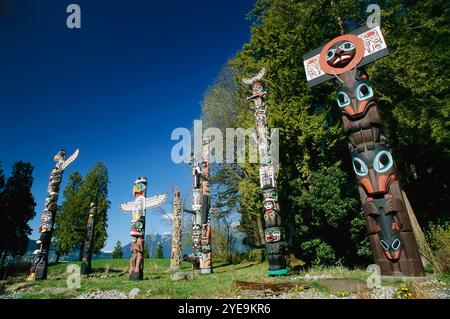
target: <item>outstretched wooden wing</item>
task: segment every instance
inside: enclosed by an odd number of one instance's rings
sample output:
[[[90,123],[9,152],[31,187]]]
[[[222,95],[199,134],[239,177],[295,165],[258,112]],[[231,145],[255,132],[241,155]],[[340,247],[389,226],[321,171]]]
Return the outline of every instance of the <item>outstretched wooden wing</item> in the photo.
[[[132,202],[127,202],[120,205],[120,208],[123,213],[126,213],[131,212],[135,209],[135,205],[136,205],[134,201]]]
[[[65,160],[61,167],[62,171],[63,171],[74,161],[75,161],[78,156],[79,152],[79,149],[77,149],[70,157]]]
[[[158,195],[148,198],[145,199],[145,208],[153,208],[159,206],[165,202],[166,202],[167,198],[167,193],[165,193],[161,195]]]
[[[258,73],[257,75],[251,78],[243,79],[243,83],[250,85],[253,84],[253,83],[261,80],[265,74],[266,71],[265,68],[262,68]]]

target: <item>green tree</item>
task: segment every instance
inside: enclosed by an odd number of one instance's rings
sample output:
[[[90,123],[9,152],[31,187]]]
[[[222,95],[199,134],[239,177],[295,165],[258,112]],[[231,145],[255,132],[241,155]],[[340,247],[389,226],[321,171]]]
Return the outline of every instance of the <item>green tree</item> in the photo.
[[[143,258],[150,258],[150,256],[148,244],[149,243],[145,242],[144,247]]]
[[[28,243],[28,237],[31,233],[31,229],[27,223],[36,215],[35,208],[36,204],[33,196],[31,192],[33,181],[32,172],[33,174],[33,166],[29,163],[20,161],[13,164],[11,176],[7,180],[1,195],[1,199],[3,203],[3,217],[6,221],[4,232],[2,235],[3,253],[7,253],[14,257],[15,256],[24,254]],[[0,177],[0,183],[2,183]]]
[[[156,247],[155,257],[153,258],[158,259],[164,259],[163,249],[162,242],[158,242],[157,246]]]
[[[97,209],[95,217],[95,226],[93,234],[94,238],[93,245],[93,253],[99,253],[104,246],[107,238],[107,211],[111,205],[108,199],[108,182],[109,184],[108,170],[102,162],[97,162],[93,166],[84,179],[78,172],[73,173],[69,178],[69,182],[64,191],[64,201],[59,215],[57,219],[57,225],[55,233],[59,252],[63,255],[75,249],[79,249],[79,258],[81,261],[84,247],[89,208],[92,202],[96,203]]]
[[[59,210],[56,221],[55,236],[57,250],[60,255],[65,255],[76,248],[84,239],[85,217],[82,211],[82,198],[80,188],[83,181],[81,174],[76,171],[69,176],[67,185],[63,193],[64,200],[62,205]]]
[[[123,255],[123,249],[120,241],[117,241],[117,242],[112,253],[112,258],[115,259],[121,259]]]

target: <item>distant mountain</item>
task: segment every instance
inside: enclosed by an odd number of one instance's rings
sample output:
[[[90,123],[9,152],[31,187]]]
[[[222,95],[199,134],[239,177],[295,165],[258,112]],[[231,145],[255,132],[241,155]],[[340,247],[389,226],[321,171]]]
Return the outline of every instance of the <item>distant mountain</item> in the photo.
[[[79,250],[75,249],[66,255],[60,257],[59,262],[67,262],[78,261],[79,255]],[[27,261],[31,261],[33,253],[37,248],[36,244],[36,240],[29,239],[26,252],[24,256]],[[112,259],[112,252],[108,252],[100,251],[100,254],[93,254],[93,259]],[[56,249],[52,243],[50,248],[49,255],[49,262],[51,263],[56,261]]]
[[[148,245],[149,249],[150,258],[153,258],[155,255],[158,242],[162,241],[163,253],[165,259],[171,258],[171,251],[172,233],[165,233],[161,234],[156,232],[145,236],[145,241]],[[123,253],[123,258],[131,258],[131,242],[122,247]]]

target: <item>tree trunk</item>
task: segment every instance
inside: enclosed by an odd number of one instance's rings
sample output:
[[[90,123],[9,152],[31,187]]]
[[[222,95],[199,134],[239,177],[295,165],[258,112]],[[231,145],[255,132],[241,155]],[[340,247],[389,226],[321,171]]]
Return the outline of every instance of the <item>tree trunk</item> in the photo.
[[[83,257],[84,247],[84,240],[82,244],[81,242],[79,254],[79,261],[82,261]]]
[[[60,252],[58,249],[56,252],[56,257],[55,264],[58,264],[59,262],[60,256]]]
[[[265,244],[264,229],[262,221],[261,216],[258,216],[257,221],[258,229],[258,233],[259,237],[258,240],[259,240],[261,245],[263,245]]]

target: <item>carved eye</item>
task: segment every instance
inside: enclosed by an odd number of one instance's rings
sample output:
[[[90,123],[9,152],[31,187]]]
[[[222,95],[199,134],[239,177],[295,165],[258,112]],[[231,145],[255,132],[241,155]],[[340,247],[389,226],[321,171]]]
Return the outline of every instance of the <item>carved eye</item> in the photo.
[[[380,244],[384,250],[389,250],[389,246],[385,240],[380,240]]]
[[[333,48],[329,49],[326,55],[326,61],[328,61],[332,60],[336,51],[336,48]]]
[[[391,168],[393,164],[393,159],[391,153],[388,151],[380,151],[375,157],[373,162],[373,166],[376,172],[381,173],[385,172]]]
[[[355,94],[356,98],[360,101],[365,100],[369,98],[373,97],[373,91],[369,84],[364,83],[360,83],[356,89]]]
[[[368,171],[368,168],[366,164],[360,159],[356,157],[354,157],[352,161],[354,170],[357,175],[359,176],[363,176],[367,175]]]
[[[350,99],[348,95],[343,91],[339,91],[337,94],[337,101],[340,108],[346,107],[346,106],[350,105]]]
[[[399,239],[395,239],[392,244],[392,246],[391,244],[392,249],[397,250],[400,248],[401,243]]]
[[[351,42],[349,41],[347,41],[345,42],[339,46],[340,49],[344,51],[349,51],[355,49],[355,45]]]

